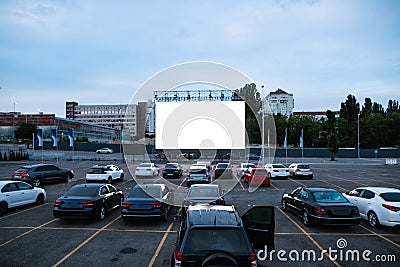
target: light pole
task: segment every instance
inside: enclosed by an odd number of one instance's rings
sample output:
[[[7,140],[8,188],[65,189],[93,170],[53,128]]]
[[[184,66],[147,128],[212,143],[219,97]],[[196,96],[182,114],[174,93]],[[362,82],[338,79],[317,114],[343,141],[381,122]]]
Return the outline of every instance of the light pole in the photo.
[[[358,122],[357,133],[357,137],[358,153],[358,159],[360,159],[360,113],[358,113]]]
[[[265,147],[265,133],[264,116],[264,108],[263,93],[264,85],[262,85],[261,88],[262,89],[261,92],[262,110],[262,149],[261,147],[262,166],[266,165],[265,164],[264,145]]]

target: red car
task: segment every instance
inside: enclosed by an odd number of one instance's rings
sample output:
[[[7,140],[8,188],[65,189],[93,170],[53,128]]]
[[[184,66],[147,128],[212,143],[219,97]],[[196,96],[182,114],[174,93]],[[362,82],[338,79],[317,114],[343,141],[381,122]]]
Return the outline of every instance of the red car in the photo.
[[[244,182],[250,185],[250,183],[253,185],[264,185],[269,187],[270,185],[270,179],[268,173],[266,169],[262,167],[256,167],[252,168],[249,168],[246,172],[245,170],[244,178]]]

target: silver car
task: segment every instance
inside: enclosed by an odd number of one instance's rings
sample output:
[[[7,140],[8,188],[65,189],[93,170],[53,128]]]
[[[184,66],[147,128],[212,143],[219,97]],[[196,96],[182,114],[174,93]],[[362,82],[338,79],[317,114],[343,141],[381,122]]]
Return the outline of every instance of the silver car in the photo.
[[[290,164],[289,169],[290,177],[297,178],[302,177],[310,179],[313,179],[313,170],[311,169],[309,164],[300,163]]]
[[[187,178],[187,183],[186,181],[187,187],[190,187],[191,184],[200,183],[210,183],[210,176],[207,167],[203,166],[191,166]]]

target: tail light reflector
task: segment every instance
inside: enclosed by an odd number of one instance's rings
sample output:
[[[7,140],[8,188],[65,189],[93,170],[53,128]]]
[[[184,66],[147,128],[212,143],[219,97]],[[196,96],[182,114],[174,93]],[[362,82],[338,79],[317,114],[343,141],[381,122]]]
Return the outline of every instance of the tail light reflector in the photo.
[[[318,215],[326,215],[327,214],[326,210],[321,207],[318,207],[316,211],[314,212]]]
[[[94,204],[92,200],[85,200],[87,201],[82,201],[81,204],[83,207],[87,207],[95,205]]]
[[[251,261],[255,261],[256,260],[256,256],[255,253],[250,253],[250,259]]]
[[[274,169],[273,172],[279,172],[279,170]]]
[[[123,208],[129,208],[131,204],[130,202],[123,202],[122,205]]]
[[[183,257],[183,253],[179,251],[177,253],[176,251],[175,258],[176,260],[181,261]]]
[[[151,205],[153,208],[160,208],[161,206],[161,202],[155,201],[157,202],[152,202]]]
[[[382,204],[383,207],[390,210],[395,212],[400,211],[400,207],[397,207],[385,204]]]
[[[54,206],[60,206],[62,203],[62,201],[57,199],[56,201],[55,199]]]

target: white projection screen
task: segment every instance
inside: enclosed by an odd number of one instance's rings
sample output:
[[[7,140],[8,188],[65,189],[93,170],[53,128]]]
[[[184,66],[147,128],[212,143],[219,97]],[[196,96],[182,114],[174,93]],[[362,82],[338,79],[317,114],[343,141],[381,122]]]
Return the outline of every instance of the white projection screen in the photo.
[[[156,102],[155,112],[156,130],[156,149],[245,149],[245,101],[217,101],[189,102]]]

